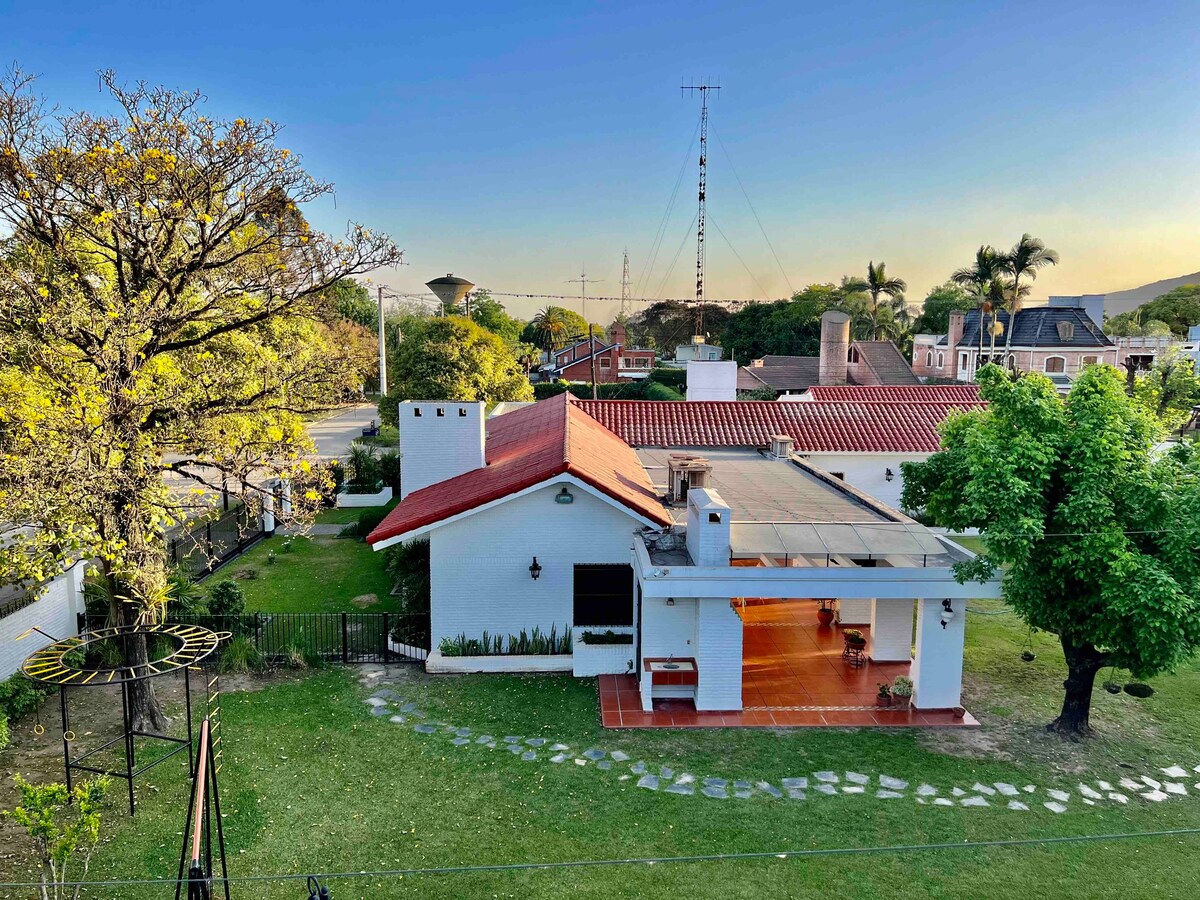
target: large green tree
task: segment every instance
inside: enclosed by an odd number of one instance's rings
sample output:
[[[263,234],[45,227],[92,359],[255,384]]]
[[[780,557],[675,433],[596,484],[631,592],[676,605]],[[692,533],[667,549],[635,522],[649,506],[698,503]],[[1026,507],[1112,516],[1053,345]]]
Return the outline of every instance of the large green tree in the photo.
[[[955,282],[949,281],[930,290],[923,302],[920,313],[913,322],[912,329],[916,334],[929,334],[942,335],[947,333],[949,326],[949,314],[955,311],[965,311],[976,308],[976,300]]]
[[[333,312],[341,318],[354,323],[372,332],[378,332],[378,308],[377,301],[373,300],[366,286],[352,278],[343,278],[331,285],[326,294]]]
[[[533,399],[533,391],[513,348],[497,335],[461,316],[446,316],[427,319],[419,325],[412,323],[389,366],[392,377],[392,389],[379,403],[380,418],[386,424],[396,425],[398,403],[403,400],[447,400],[496,402],[503,401],[529,401]]]
[[[1181,354],[1176,350],[1170,350],[1157,356],[1149,370],[1129,372],[1127,377],[1132,378],[1132,393],[1146,408],[1153,412],[1167,431],[1176,431],[1191,421],[1193,409],[1200,404],[1200,378],[1196,373],[1194,360]]]
[[[1164,322],[1176,337],[1184,339],[1190,326],[1200,324],[1200,284],[1191,284],[1178,287],[1138,307],[1132,311],[1115,316],[1106,323],[1106,332],[1112,334],[1144,334],[1161,335],[1161,329],[1147,330],[1151,323]]]
[[[335,404],[341,392],[360,383],[364,365],[321,319],[328,307],[326,293],[341,279],[397,261],[393,241],[354,225],[343,241],[310,230],[300,208],[332,190],[306,173],[293,153],[277,145],[278,123],[204,116],[201,95],[143,86],[124,89],[109,72],[101,76],[112,100],[105,114],[56,112],[34,94],[31,79],[14,71],[0,86],[0,214],[10,234],[0,249],[0,504],[5,525],[18,527],[0,542],[0,581],[39,583],[79,559],[94,560],[108,587],[111,620],[125,626],[161,617],[169,595],[163,529],[208,511],[208,495],[225,485],[253,500],[269,478],[302,478],[309,449],[302,415]],[[166,724],[148,680],[132,687],[134,726],[162,730]],[[294,499],[296,515],[313,505],[318,493],[301,490]],[[128,664],[145,665],[145,643],[133,641]]]
[[[1004,598],[1030,626],[1058,635],[1068,669],[1061,712],[1050,727],[1073,737],[1088,733],[1090,707],[1096,674],[1106,665],[1129,669],[1136,678],[1172,670],[1200,649],[1200,456],[1191,447],[1160,457],[1150,452],[1162,430],[1151,414],[1125,393],[1122,375],[1110,366],[1091,366],[1078,377],[1065,400],[1045,376],[1013,374],[990,364],[977,377],[988,408],[950,416],[942,426],[942,450],[923,463],[904,463],[903,505],[952,530],[979,528],[987,550],[974,561],[959,566],[959,578],[985,578],[1002,566]]]
[[[487,289],[480,288],[472,292],[469,301],[471,319],[484,328],[497,334],[510,343],[518,343],[526,323],[509,315],[504,305],[493,297]]]
[[[525,327],[520,336],[521,342],[532,344],[544,350],[553,351],[586,337],[588,333],[588,324],[582,315],[566,308],[552,305],[541,309]],[[604,329],[598,326],[593,326],[593,333],[603,334]]]

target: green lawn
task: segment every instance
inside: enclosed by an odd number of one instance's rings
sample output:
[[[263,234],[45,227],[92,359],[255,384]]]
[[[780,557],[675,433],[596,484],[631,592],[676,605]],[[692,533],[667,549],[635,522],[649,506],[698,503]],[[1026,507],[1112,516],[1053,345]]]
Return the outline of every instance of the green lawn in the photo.
[[[445,734],[425,736],[369,715],[353,670],[333,669],[223,698],[226,763],[219,776],[233,874],[442,866],[997,840],[1200,827],[1200,795],[1156,805],[1142,801],[1086,807],[1074,796],[1064,816],[1037,807],[1029,812],[920,806],[910,799],[810,795],[807,801],[721,801],[648,792],[593,766],[523,761],[499,748],[453,747]],[[594,682],[562,676],[427,676],[409,667],[390,670],[396,691],[438,719],[496,735],[542,736],[580,751],[592,745],[699,775],[776,780],[828,768],[924,780],[943,788],[996,780],[1074,790],[1078,780],[1154,773],[1156,766],[1199,763],[1200,669],[1157,680],[1158,694],[1145,702],[1097,691],[1095,720],[1102,736],[1079,746],[1045,734],[1041,726],[1052,712],[1062,676],[1061,656],[1044,636],[1034,636],[1035,663],[1018,661],[1025,630],[996,602],[971,604],[968,704],[986,723],[974,731],[729,730],[606,732],[598,725]],[[583,897],[697,897],[1026,898],[1034,891],[1046,897],[1183,898],[1200,891],[1200,836],[1136,841],[743,861],[334,881],[334,898]],[[182,770],[171,767],[150,775],[136,820],[121,817],[92,869],[98,877],[174,875],[185,805]],[[267,898],[301,897],[300,887],[252,885],[240,895]],[[167,892],[122,888],[96,897],[166,897]]]
[[[323,509],[318,513],[315,520],[316,524],[346,524],[359,521],[359,515],[368,509],[377,510],[382,507],[354,508],[335,508]],[[399,501],[398,499],[381,508],[389,512]]]
[[[392,582],[384,570],[383,553],[375,553],[363,540],[326,537],[298,537],[293,540],[291,552],[283,552],[284,537],[277,535],[257,544],[242,556],[223,567],[206,581],[235,578],[246,593],[247,611],[286,612],[329,612],[350,611],[389,612],[398,610],[397,598],[390,596]],[[363,606],[355,605],[352,598],[375,594],[379,602]],[[268,564],[268,555],[273,552],[276,562]],[[256,577],[246,579],[249,569]]]

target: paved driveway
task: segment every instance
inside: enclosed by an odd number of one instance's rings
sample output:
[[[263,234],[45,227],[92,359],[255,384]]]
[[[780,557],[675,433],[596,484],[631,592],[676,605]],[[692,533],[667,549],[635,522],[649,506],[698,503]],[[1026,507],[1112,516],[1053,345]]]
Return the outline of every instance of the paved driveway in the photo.
[[[333,416],[310,424],[307,428],[308,433],[315,445],[318,456],[325,458],[341,457],[346,454],[352,441],[362,436],[362,428],[378,420],[378,410],[374,404],[363,404],[343,411]]]

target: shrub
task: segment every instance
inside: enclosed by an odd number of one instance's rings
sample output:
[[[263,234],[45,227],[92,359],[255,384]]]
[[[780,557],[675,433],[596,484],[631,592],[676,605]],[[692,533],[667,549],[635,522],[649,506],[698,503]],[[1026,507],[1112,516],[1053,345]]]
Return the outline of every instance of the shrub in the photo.
[[[0,683],[0,712],[10,721],[18,720],[37,709],[44,698],[55,692],[56,688],[34,681],[19,671]]]
[[[356,530],[357,535],[364,538],[380,524],[387,515],[389,510],[381,507],[379,508],[365,508],[359,515]]]
[[[386,550],[385,569],[393,579],[400,598],[401,612],[409,614],[428,614],[430,610],[430,547],[428,537],[397,545]]]
[[[0,713],[0,751],[6,748],[10,742],[7,717],[2,713]]]
[[[584,644],[593,645],[608,645],[633,644],[633,635],[630,633],[617,633],[610,629],[603,632],[584,631],[581,635],[581,640]]]
[[[891,695],[898,697],[907,698],[913,695],[914,684],[911,678],[902,675],[895,678],[891,687]]]
[[[236,636],[231,639],[222,653],[218,669],[221,674],[244,674],[260,669],[262,665],[262,658],[260,652],[251,640],[244,636]]]
[[[202,587],[193,580],[188,572],[176,566],[168,575],[168,582],[171,598],[169,602],[171,610],[178,613],[193,614],[202,614],[205,610],[206,595]]]
[[[686,379],[686,369],[660,367],[652,369],[649,378],[652,381],[665,385],[678,391],[682,392],[685,387]]]
[[[468,638],[463,632],[453,638],[443,638],[438,645],[444,656],[454,657],[465,656],[538,655],[563,655],[572,653],[571,629],[567,627],[561,636],[554,625],[545,634],[536,626],[530,631],[523,630],[517,635],[509,634],[506,639],[503,635],[490,635],[485,631],[480,638]]]
[[[380,454],[377,462],[378,478],[384,485],[392,488],[393,492],[398,492],[400,488],[401,468],[401,454],[396,451],[387,451]]]
[[[686,398],[677,391],[666,385],[657,382],[645,381],[644,399],[650,400],[667,401],[682,401]]]
[[[245,593],[233,580],[224,580],[213,585],[210,590],[210,596],[208,605],[210,614],[217,616],[241,616],[245,611]]]

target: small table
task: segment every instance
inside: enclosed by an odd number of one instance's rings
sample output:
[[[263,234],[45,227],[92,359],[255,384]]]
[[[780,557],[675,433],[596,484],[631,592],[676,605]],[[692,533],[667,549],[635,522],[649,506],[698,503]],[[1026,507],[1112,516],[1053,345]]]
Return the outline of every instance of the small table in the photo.
[[[852,667],[857,668],[865,666],[867,661],[865,653],[865,643],[857,643],[845,642],[842,656]]]

